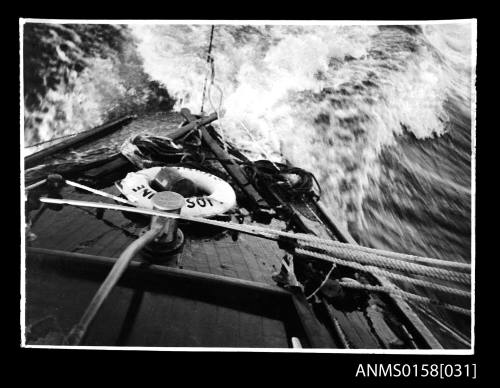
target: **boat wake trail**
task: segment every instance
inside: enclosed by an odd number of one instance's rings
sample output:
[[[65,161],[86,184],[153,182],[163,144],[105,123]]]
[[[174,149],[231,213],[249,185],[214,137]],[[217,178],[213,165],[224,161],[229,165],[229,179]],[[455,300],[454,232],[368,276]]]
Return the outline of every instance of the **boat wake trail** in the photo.
[[[288,160],[315,173],[325,190],[324,200],[337,217],[343,220],[362,242],[384,247],[408,250],[440,256],[446,255],[458,240],[470,241],[470,90],[471,68],[470,24],[458,25],[388,26],[215,26],[212,52],[215,62],[215,83],[223,91],[225,115],[221,123],[226,137],[246,150],[256,159],[269,155],[276,161]],[[210,26],[142,26],[132,28],[147,73],[164,84],[177,100],[177,104],[199,112],[202,99],[202,85],[207,74],[206,55]],[[444,244],[430,244],[419,236],[429,223],[429,212],[436,228],[454,229],[455,239],[447,235]],[[451,251],[469,260],[470,242]],[[219,89],[213,89],[213,101],[219,102]],[[397,198],[386,199],[395,187]],[[454,205],[442,207],[451,198]],[[252,129],[250,137],[244,127]]]

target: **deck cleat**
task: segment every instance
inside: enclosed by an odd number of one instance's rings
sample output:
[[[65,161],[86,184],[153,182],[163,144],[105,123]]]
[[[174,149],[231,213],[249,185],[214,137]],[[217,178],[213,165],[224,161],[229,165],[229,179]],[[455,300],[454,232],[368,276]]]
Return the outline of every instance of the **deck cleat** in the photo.
[[[48,198],[63,199],[61,192],[62,189],[65,185],[65,179],[61,175],[57,174],[49,174],[46,179],[45,188]],[[63,209],[63,205],[59,204],[47,204],[47,207],[52,210],[59,211]]]
[[[152,262],[164,261],[168,260],[181,249],[184,243],[184,235],[182,231],[178,226],[177,219],[156,216],[152,216],[150,228],[159,227],[163,228],[162,233],[154,240],[143,249],[143,257]],[[155,194],[152,198],[153,205],[155,210],[176,214],[180,214],[181,208],[185,205],[185,200],[183,196],[177,193],[169,191],[164,191]]]
[[[63,188],[65,184],[65,180],[64,179],[61,175],[57,174],[49,174],[47,177],[45,185],[47,191],[55,193],[60,193],[61,189]]]

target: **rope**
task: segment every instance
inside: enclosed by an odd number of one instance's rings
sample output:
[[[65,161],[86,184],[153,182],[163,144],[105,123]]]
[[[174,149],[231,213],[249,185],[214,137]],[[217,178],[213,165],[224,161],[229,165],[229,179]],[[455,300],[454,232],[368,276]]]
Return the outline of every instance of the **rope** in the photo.
[[[324,239],[313,235],[301,233],[293,233],[281,231],[277,231],[272,229],[258,226],[251,226],[255,229],[265,233],[273,233],[284,237],[288,237],[293,239],[306,241],[309,243],[313,243],[320,244],[322,250],[324,245],[331,245],[335,247],[348,248],[355,250],[377,252],[387,252],[352,244],[344,243],[328,239]],[[470,265],[465,263],[455,263],[450,261],[426,258],[411,255],[399,254],[402,258],[418,261],[423,258],[423,262],[427,260],[431,261],[435,264],[439,264],[445,266],[452,266],[456,265],[461,268],[470,270]]]
[[[68,205],[74,206],[89,207],[113,210],[156,216],[178,219],[186,221],[196,222],[219,227],[224,228],[273,240],[277,240],[276,236],[258,231],[254,230],[254,226],[245,225],[223,221],[219,221],[196,217],[183,216],[172,213],[168,213],[155,210],[126,206],[110,204],[109,203],[59,199],[42,197],[40,198],[40,202],[46,203]]]
[[[386,253],[390,252],[378,250],[370,248],[323,239],[315,236],[301,233],[292,233],[256,226],[251,226],[253,231],[269,236],[275,235],[308,241],[308,245],[334,253],[339,252],[332,248],[338,248],[342,249],[347,253],[358,253],[357,251],[365,252]],[[449,261],[434,259],[402,254],[397,254],[396,257],[420,262],[424,262],[453,267],[453,264],[459,264],[457,267],[463,269],[471,267],[464,263],[454,263]],[[398,264],[395,260],[392,264],[380,256],[375,256],[375,262],[378,263],[382,262],[384,267],[408,270],[408,265],[413,268],[412,263]],[[131,203],[120,198],[112,196],[110,194],[71,182],[73,185],[100,195],[106,196],[121,202]],[[470,275],[466,274],[459,274],[455,272],[445,270],[444,274],[451,273],[459,275],[460,279],[464,280],[468,279],[467,284],[470,284]],[[419,274],[427,275],[426,271],[433,271],[432,267],[418,266],[417,269],[424,272]],[[45,179],[25,188],[28,190],[45,183]],[[363,256],[365,261],[371,261],[368,256]],[[199,219],[189,220],[187,221],[201,222]],[[349,260],[354,260],[350,254]],[[216,225],[218,226],[227,227],[227,225]],[[324,245],[331,246],[325,249]],[[438,269],[434,269],[434,271],[443,271]],[[451,280],[447,278],[443,280]]]
[[[316,293],[320,291],[321,288],[325,285],[334,269],[336,268],[336,264],[332,264],[331,268],[320,285],[316,288],[316,290],[306,297],[306,300],[308,300],[312,298]]]
[[[433,299],[426,297],[421,296],[397,289],[383,286],[376,286],[360,284],[348,282],[340,282],[340,285],[347,288],[356,289],[367,291],[376,292],[386,293],[404,299],[412,300],[418,302],[437,306],[456,312],[466,315],[470,316],[471,314],[470,310],[462,307],[446,303]]]
[[[336,241],[328,239],[324,239],[313,235],[301,233],[297,233],[279,232],[282,236],[319,244],[324,245],[330,245],[344,247],[349,247],[358,250],[358,248],[363,248],[359,250],[366,250],[377,251],[379,250],[359,246],[353,244],[343,243]],[[432,259],[435,263],[435,264],[440,263],[444,265],[450,266],[454,263],[452,262],[444,260]],[[255,227],[265,232],[276,232],[270,229],[263,227]],[[400,255],[403,257],[412,257],[416,260],[421,258],[417,256],[405,255]],[[455,263],[461,266],[469,268],[471,266],[463,263]]]
[[[453,271],[425,266],[418,264],[396,260],[388,261],[382,256],[367,254],[363,252],[357,252],[346,245],[337,247],[332,246],[328,247],[313,243],[308,242],[308,245],[327,251],[347,260],[365,264],[373,264],[384,268],[395,269],[446,280],[469,284],[470,282],[470,275]],[[240,232],[247,228],[251,231],[268,236],[278,236],[289,237],[295,239],[305,236],[302,234],[290,233],[257,226],[235,224]],[[98,194],[109,197],[112,195],[81,185],[76,184],[80,187]],[[178,217],[189,221],[202,222],[207,222],[207,220],[200,221],[201,218],[180,216]],[[58,203],[74,204],[79,205],[85,201],[70,201],[66,200]],[[228,222],[220,222],[223,224],[217,224],[221,221],[214,221],[210,220],[211,224],[215,222],[217,226],[229,227]],[[142,209],[136,209],[139,213],[145,211]],[[98,203],[86,202],[89,204],[100,204]],[[304,251],[308,253],[314,253],[310,251]],[[116,199],[113,195],[111,198]],[[123,209],[114,209],[117,210],[125,210]],[[76,183],[72,182],[73,186]]]
[[[219,126],[221,130],[220,133],[224,151],[232,158],[228,151],[227,143],[224,136],[224,130],[222,126],[221,121],[223,115],[220,113],[223,101],[223,92],[221,88],[214,83],[215,77],[215,69],[214,58],[211,53],[214,33],[214,25],[212,25],[211,30],[208,50],[207,51],[207,61],[206,59],[208,70],[204,82],[202,96],[202,100],[200,112],[203,115],[204,110],[205,96],[207,93],[208,99],[212,109],[216,112],[219,119]],[[212,100],[211,90],[213,85],[219,90],[220,96],[219,104],[216,108]],[[207,90],[207,85],[209,74],[211,79]]]
[[[372,248],[351,244],[343,243],[338,241],[323,239],[310,235],[301,233],[297,233],[297,236],[301,239],[314,242],[319,246],[320,245],[340,247],[350,247],[354,249],[368,253],[373,253],[393,259],[410,261],[420,263],[425,263],[435,265],[442,266],[470,271],[471,265],[467,263],[463,263],[418,256],[394,252]]]
[[[65,182],[69,185],[76,187],[104,197],[112,199],[119,202],[135,206],[135,204],[127,200],[108,193],[88,187],[78,183],[67,180]]]
[[[352,264],[350,260],[359,263],[376,265],[385,268],[394,269],[431,277],[438,279],[457,282],[465,284],[470,284],[470,275],[421,265],[402,261],[387,261],[384,257],[380,256],[363,254],[362,252],[356,252],[350,249],[336,249],[332,247],[325,249],[323,246],[322,249],[338,255],[345,259],[343,265]],[[200,222],[212,225],[235,230],[245,233],[250,232],[255,235],[261,235],[266,238],[276,239],[276,236],[288,237],[294,239],[301,237],[294,233],[279,231],[267,228],[256,226],[233,224],[226,222],[202,219],[195,217],[178,216],[169,214],[163,216],[182,219],[187,221]],[[42,202],[65,204],[80,206],[92,206],[104,208],[108,205],[110,209],[154,215],[158,215],[156,212],[146,209],[123,207],[95,202],[76,201],[68,200],[57,200],[50,198],[41,198]],[[296,249],[297,253],[302,252],[303,254],[312,256],[315,254],[317,258],[321,258],[330,261],[332,257],[303,249]]]
[[[445,286],[430,282],[426,282],[422,280],[404,276],[399,274],[397,274],[384,270],[341,259],[323,254],[299,248],[295,250],[296,254],[318,258],[332,263],[348,267],[363,272],[369,272],[382,275],[389,276],[395,279],[405,281],[419,285],[424,285],[446,293],[456,294],[462,296],[470,296],[470,293],[454,288]]]
[[[220,134],[223,147],[224,150],[231,160],[234,160],[232,155],[228,151],[228,147],[227,142],[225,138],[224,131],[222,124],[222,119],[221,108],[223,104],[223,92],[222,88],[215,84],[215,62],[214,58],[211,53],[214,33],[214,25],[212,25],[211,30],[208,50],[207,51],[207,67],[209,67],[204,81],[203,91],[202,96],[201,113],[203,116],[205,99],[205,94],[207,94],[209,102],[211,106],[212,110],[216,111],[219,122]],[[212,86],[215,86],[218,90],[220,94],[219,105],[216,107],[212,100],[212,93],[211,95]],[[207,89],[207,85],[209,74],[210,76],[210,82]]]
[[[403,261],[399,262],[388,262],[385,257],[373,255],[376,263],[386,267],[392,268],[396,267],[411,272],[416,272],[423,275],[427,275],[427,271],[436,275],[436,278],[446,280],[453,280],[461,283],[470,284],[470,275],[462,273],[420,265]],[[329,242],[331,241],[314,236],[301,233],[293,233],[281,231],[277,231],[272,229],[258,226],[252,226],[253,230],[266,234],[277,235],[297,240],[307,240],[309,245],[314,245],[310,242],[317,242],[322,243],[326,241]],[[345,250],[349,260],[354,260],[357,246],[350,244],[338,243],[339,247]],[[369,259],[372,255],[363,255],[363,252],[360,252],[365,262],[373,262]],[[319,249],[326,250],[322,245]],[[447,261],[440,261],[442,262],[451,263]],[[411,271],[410,269],[415,269],[415,271]],[[451,276],[445,276],[449,274]]]
[[[285,164],[268,160],[258,160],[253,162],[246,161],[241,164],[251,181],[258,187],[279,187],[280,195],[290,199],[308,197],[314,200],[321,196],[321,188],[313,174],[303,169],[295,167],[290,167]],[[287,175],[295,175],[299,180],[291,179]],[[315,212],[312,212],[318,221],[319,219]],[[317,192],[313,189],[316,182]],[[305,204],[311,209],[307,203]]]
[[[384,257],[379,255],[369,254],[353,250],[348,247],[329,247],[315,246],[316,244],[312,243],[308,243],[308,245],[328,252],[340,258],[366,264],[371,264],[383,268],[394,269],[405,272],[428,276],[434,278],[444,280],[457,282],[466,284],[470,284],[470,275],[465,273],[427,266],[410,262],[394,260],[388,260]]]
[[[71,205],[76,206],[100,208],[165,217],[207,224],[237,231],[273,240],[277,240],[277,235],[288,234],[287,232],[273,231],[275,233],[263,233],[260,227],[245,225],[222,221],[218,221],[195,217],[181,216],[176,214],[163,212],[155,210],[137,208],[125,206],[96,202],[92,202],[73,200],[63,200],[51,198],[40,198],[40,202]],[[305,249],[298,248],[294,251],[299,255],[313,257],[365,272],[378,272],[385,275],[389,274],[402,280],[417,282],[424,286],[423,281],[416,279],[409,278],[396,274],[392,274],[387,271],[365,266],[359,263],[340,259],[324,254],[310,251]],[[442,291],[467,296],[465,292],[444,286],[435,285],[433,287]],[[425,285],[432,284],[430,282]]]
[[[28,191],[42,185],[43,184],[47,181],[47,179],[43,179],[43,180],[37,182],[29,186],[25,187],[25,190]]]
[[[339,250],[329,250],[329,252],[339,256],[339,258],[335,258],[335,260],[341,260],[348,264],[353,262],[364,267],[362,264],[376,265],[385,268],[394,269],[414,274],[423,275],[437,279],[456,282],[464,284],[470,284],[470,276],[466,274],[413,264],[404,262],[392,263],[384,261],[384,258],[374,257],[355,256],[351,252]],[[295,252],[310,256],[327,260],[327,258],[331,258],[331,256],[308,250],[308,249],[295,249]],[[360,269],[359,267],[355,269]]]
[[[425,280],[413,278],[374,267],[368,267],[372,273],[378,274],[395,279],[401,281],[415,284],[415,285],[429,288],[449,294],[453,294],[458,296],[470,298],[472,294],[468,291],[462,290],[433,282]]]
[[[108,275],[96,293],[79,322],[72,329],[66,339],[66,343],[73,345],[78,345],[82,342],[89,327],[104,302],[127,268],[130,262],[143,247],[157,237],[163,231],[161,225],[157,225],[148,231],[129,245],[122,253],[117,261],[116,261]]]

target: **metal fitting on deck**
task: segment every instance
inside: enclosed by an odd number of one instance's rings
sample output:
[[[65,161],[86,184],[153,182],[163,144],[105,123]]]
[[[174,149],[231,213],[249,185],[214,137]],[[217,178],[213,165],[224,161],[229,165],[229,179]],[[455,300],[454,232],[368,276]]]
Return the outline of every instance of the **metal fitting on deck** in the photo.
[[[162,227],[162,233],[145,247],[143,251],[145,258],[151,261],[163,261],[168,259],[182,247],[184,242],[184,235],[178,225],[177,219],[156,216],[152,216],[150,227]],[[184,197],[177,193],[169,191],[163,191],[155,194],[152,198],[153,205],[155,210],[177,214],[179,214],[185,203]]]

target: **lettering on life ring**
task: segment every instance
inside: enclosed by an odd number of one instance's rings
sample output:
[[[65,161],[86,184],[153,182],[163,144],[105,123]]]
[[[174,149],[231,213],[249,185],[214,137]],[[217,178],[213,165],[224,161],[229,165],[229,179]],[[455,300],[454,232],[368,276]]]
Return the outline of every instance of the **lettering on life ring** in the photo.
[[[120,182],[115,185],[123,195],[130,201],[141,207],[152,209],[153,205],[151,199],[157,191],[150,187],[150,183],[162,169],[172,169],[184,178],[192,181],[196,187],[209,194],[207,195],[186,198],[185,204],[181,210],[181,215],[197,217],[212,217],[224,213],[233,208],[236,204],[236,195],[232,187],[226,182],[218,177],[208,173],[194,169],[183,167],[154,167],[130,173]]]

